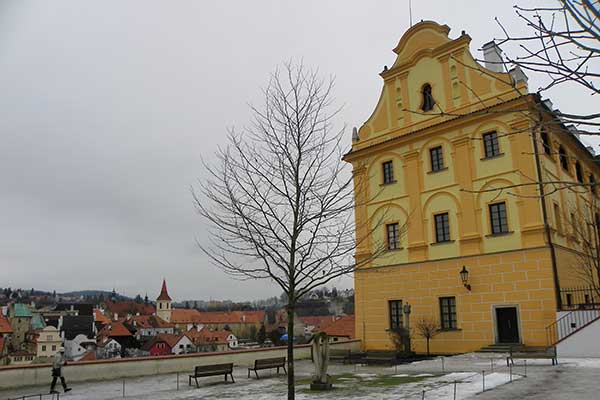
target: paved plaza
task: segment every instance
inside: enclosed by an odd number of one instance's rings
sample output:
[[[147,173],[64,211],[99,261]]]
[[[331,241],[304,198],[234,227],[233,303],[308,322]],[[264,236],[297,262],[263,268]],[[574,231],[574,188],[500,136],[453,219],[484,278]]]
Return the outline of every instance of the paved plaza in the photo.
[[[600,360],[590,359],[559,360],[560,365],[552,367],[549,360],[529,360],[526,365],[521,359],[510,371],[506,366],[505,358],[501,355],[466,354],[460,356],[439,358],[395,367],[377,367],[357,365],[332,365],[329,370],[334,379],[335,390],[328,392],[311,392],[308,387],[313,365],[305,359],[296,363],[297,399],[354,399],[358,400],[375,399],[389,400],[396,399],[419,399],[423,398],[431,400],[444,399],[453,399],[456,386],[456,399],[466,399],[477,395],[478,400],[523,398],[548,400],[555,399],[596,399],[597,377],[600,372]],[[285,375],[277,376],[263,370],[263,379],[247,379],[245,365],[235,368],[236,383],[223,383],[221,377],[202,378],[200,388],[188,386],[186,373],[179,374],[179,390],[177,386],[178,375],[174,374],[141,377],[133,379],[72,383],[73,392],[60,397],[71,400],[106,400],[123,398],[123,384],[125,388],[125,398],[145,400],[189,399],[232,399],[236,398],[270,400],[285,398],[286,388]],[[46,392],[48,387],[27,387],[0,392],[0,400],[21,396]]]

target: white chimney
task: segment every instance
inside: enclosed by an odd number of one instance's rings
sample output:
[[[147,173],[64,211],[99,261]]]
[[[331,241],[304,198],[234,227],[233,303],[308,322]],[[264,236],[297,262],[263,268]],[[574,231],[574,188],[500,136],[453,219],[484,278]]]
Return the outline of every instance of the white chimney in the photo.
[[[490,70],[494,72],[505,72],[504,63],[502,56],[502,52],[498,45],[493,41],[483,44],[482,48],[484,55],[485,67]]]
[[[528,83],[528,78],[521,68],[517,65],[509,71],[510,74],[515,84],[522,82],[526,84]]]
[[[358,129],[355,127],[353,127],[352,134],[352,141],[356,141],[360,140],[358,133]]]

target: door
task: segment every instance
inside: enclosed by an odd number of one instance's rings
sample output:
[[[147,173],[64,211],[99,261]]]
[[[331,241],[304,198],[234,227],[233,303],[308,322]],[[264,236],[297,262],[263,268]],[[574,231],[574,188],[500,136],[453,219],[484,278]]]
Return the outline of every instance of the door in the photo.
[[[497,335],[499,343],[519,343],[519,333],[516,307],[503,307],[501,308],[496,308],[496,315],[498,335]]]

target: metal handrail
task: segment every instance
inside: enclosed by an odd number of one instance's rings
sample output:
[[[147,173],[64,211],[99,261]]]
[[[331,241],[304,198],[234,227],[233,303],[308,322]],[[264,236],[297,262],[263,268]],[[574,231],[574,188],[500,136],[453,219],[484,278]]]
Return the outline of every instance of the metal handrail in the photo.
[[[571,311],[559,319],[546,327],[547,344],[552,346],[572,335],[583,328],[596,320],[600,319],[600,310],[594,309],[583,309]]]
[[[34,399],[43,400],[48,397],[52,400],[59,400],[60,398],[60,393],[46,393],[44,394],[39,394],[27,395],[6,399],[9,400],[21,400]]]

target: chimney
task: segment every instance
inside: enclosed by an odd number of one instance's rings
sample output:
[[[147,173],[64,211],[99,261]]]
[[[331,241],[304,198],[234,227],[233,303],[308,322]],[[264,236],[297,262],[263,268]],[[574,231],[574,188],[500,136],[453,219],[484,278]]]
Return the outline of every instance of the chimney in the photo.
[[[358,133],[358,129],[355,127],[353,127],[352,134],[352,141],[359,141],[360,139]]]
[[[525,84],[529,83],[528,82],[528,78],[521,68],[517,65],[509,71],[510,74],[513,80],[514,84],[518,84],[518,83],[522,82]],[[550,109],[552,109],[551,106]]]
[[[485,67],[490,70],[494,72],[505,72],[504,63],[502,57],[502,52],[498,45],[493,41],[483,44],[482,48],[484,55]]]

